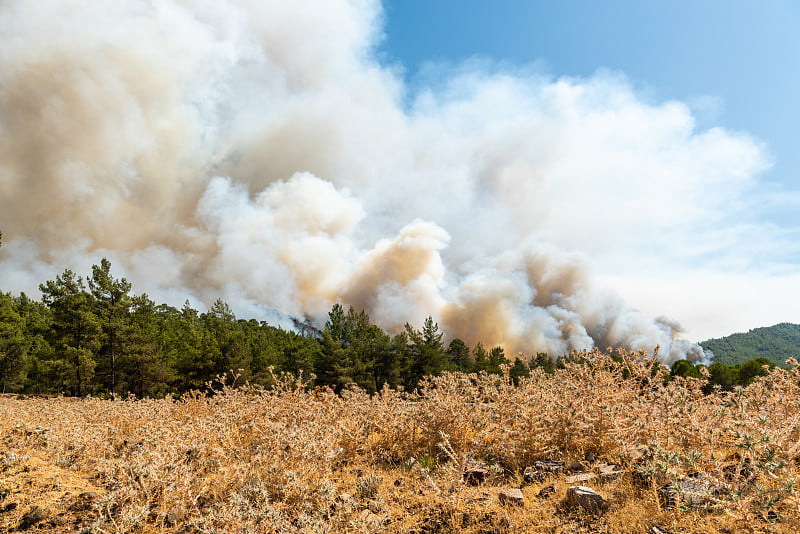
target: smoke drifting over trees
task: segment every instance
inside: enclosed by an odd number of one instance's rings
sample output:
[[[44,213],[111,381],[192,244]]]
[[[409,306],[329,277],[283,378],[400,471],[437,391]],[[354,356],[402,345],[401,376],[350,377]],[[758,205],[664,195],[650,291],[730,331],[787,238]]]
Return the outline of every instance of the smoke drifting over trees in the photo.
[[[412,92],[395,69],[381,65],[373,55],[381,36],[381,5],[369,0],[330,1],[311,9],[299,3],[249,1],[203,2],[5,1],[0,15],[0,225],[4,233],[0,267],[3,289],[31,290],[67,266],[82,272],[103,255],[112,259],[116,269],[155,298],[179,305],[187,296],[208,306],[221,296],[241,315],[277,320],[269,309],[322,319],[337,300],[367,311],[374,322],[394,333],[431,315],[451,336],[530,354],[612,346],[651,350],[658,344],[665,359],[702,359],[702,348],[677,338],[680,329],[674,321],[649,319],[592,281],[591,262],[596,250],[617,247],[617,235],[630,235],[625,246],[653,246],[676,225],[715,219],[724,203],[736,197],[768,162],[762,148],[748,137],[720,129],[697,131],[689,108],[678,102],[647,104],[621,78],[601,73],[590,79],[555,79],[522,70],[511,72],[476,63],[442,70],[428,85]],[[639,200],[653,190],[660,192],[650,205]]]

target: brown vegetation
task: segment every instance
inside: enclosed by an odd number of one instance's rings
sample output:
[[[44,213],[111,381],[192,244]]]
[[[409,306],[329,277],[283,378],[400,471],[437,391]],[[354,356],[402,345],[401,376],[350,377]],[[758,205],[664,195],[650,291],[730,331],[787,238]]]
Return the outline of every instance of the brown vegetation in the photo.
[[[417,395],[386,389],[372,397],[361,391],[304,390],[295,379],[278,379],[274,390],[228,386],[212,395],[187,395],[178,400],[122,400],[1,397],[0,406],[0,532],[299,532],[658,532],[793,532],[800,526],[800,499],[794,486],[800,467],[800,371],[775,369],[746,388],[703,395],[699,380],[679,378],[664,385],[664,368],[638,354],[623,354],[622,363],[596,351],[582,355],[589,363],[570,363],[550,376],[539,369],[517,386],[506,376],[448,374],[426,380]],[[590,511],[569,504],[566,471],[545,472],[542,477],[525,483],[522,472],[539,460],[582,461],[584,471],[599,474],[612,463],[623,474],[578,483],[594,488],[604,499],[601,509]],[[465,470],[479,465],[487,470],[481,482],[464,476]],[[521,487],[524,502],[500,497],[500,492]],[[690,485],[704,485],[702,499],[685,497]],[[539,497],[540,490],[555,483],[555,492]]]

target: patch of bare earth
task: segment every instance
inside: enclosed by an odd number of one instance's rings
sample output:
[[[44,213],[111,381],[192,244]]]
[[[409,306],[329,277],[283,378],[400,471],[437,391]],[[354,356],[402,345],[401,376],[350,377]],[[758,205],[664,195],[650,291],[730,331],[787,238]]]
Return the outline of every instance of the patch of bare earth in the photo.
[[[2,446],[0,454],[3,460],[0,468],[0,533],[21,532],[61,533],[82,531],[82,527],[89,526],[98,516],[95,506],[103,491],[92,483],[87,475],[56,465],[54,461],[38,456],[15,451]]]

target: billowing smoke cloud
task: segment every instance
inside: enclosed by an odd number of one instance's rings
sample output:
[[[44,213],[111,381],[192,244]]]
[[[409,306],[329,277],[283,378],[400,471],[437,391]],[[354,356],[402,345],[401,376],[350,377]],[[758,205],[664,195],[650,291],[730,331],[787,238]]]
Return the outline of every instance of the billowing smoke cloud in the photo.
[[[748,137],[720,129],[697,131],[689,107],[678,102],[646,103],[618,76],[602,72],[589,79],[557,79],[524,70],[504,71],[483,63],[437,68],[428,85],[412,93],[395,71],[382,65],[372,56],[380,36],[381,6],[373,0],[332,0],[317,4],[239,0],[208,2],[183,0],[103,2],[75,0],[11,1],[0,4],[0,223],[5,241],[0,257],[3,290],[31,290],[67,266],[84,273],[104,255],[143,292],[178,305],[187,297],[205,306],[221,295],[242,315],[265,317],[269,310],[323,317],[336,300],[366,309],[375,322],[394,332],[431,314],[449,335],[517,351],[558,353],[596,346],[660,349],[666,359],[703,357],[700,348],[679,339],[680,326],[665,319],[649,319],[591,280],[590,266],[611,255],[660,246],[675,230],[718,221],[726,203],[735,201],[768,163],[762,148]]]

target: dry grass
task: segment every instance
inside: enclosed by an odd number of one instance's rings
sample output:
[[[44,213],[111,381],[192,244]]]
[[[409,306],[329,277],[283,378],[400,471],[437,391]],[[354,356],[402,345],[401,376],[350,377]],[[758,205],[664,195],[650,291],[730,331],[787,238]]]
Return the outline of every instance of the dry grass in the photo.
[[[338,397],[329,391],[305,391],[292,379],[280,380],[272,392],[228,386],[212,396],[186,396],[179,400],[19,399],[7,396],[0,399],[0,498],[0,532],[13,532],[34,504],[52,512],[27,530],[43,532],[417,532],[650,532],[655,525],[667,532],[797,532],[800,521],[800,499],[794,487],[800,468],[800,372],[776,369],[746,389],[704,396],[696,379],[679,380],[665,386],[640,355],[624,354],[622,364],[599,352],[591,352],[592,365],[569,364],[552,376],[539,372],[515,388],[507,378],[482,375],[448,375],[428,380],[418,395],[386,390],[372,397],[355,390]],[[610,482],[586,482],[607,499],[603,513],[594,514],[566,506],[566,473],[551,474],[547,480],[524,485],[522,471],[538,459],[583,460],[592,452],[597,462],[615,463],[627,472]],[[716,482],[717,491],[703,505],[667,506],[659,500],[658,487],[698,471]],[[467,465],[487,466],[490,474],[482,486],[466,486],[462,474]],[[524,506],[502,505],[498,491],[522,486]],[[540,488],[554,482],[560,489],[550,498],[537,497]]]

